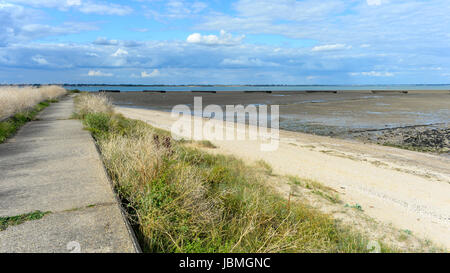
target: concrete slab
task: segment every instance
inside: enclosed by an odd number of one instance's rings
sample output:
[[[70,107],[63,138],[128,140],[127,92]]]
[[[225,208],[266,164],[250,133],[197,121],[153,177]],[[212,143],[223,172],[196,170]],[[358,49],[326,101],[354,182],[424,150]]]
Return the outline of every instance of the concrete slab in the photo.
[[[40,220],[27,222],[18,226],[12,226],[4,231],[0,231],[0,252],[67,252],[66,243],[79,240],[86,251],[99,252],[134,252],[139,250],[128,226],[122,215],[92,138],[79,121],[70,119],[74,108],[72,98],[66,97],[59,102],[50,106],[39,115],[37,120],[27,124],[11,139],[0,145],[0,217],[17,215],[39,210],[53,212]]]
[[[4,231],[0,232],[0,252],[17,253],[65,253],[79,250],[81,253],[133,252],[135,251],[128,236],[119,211],[115,209],[116,205],[113,203],[107,205],[66,212],[59,212],[52,214],[46,216],[40,220],[30,221],[17,226],[13,226]]]

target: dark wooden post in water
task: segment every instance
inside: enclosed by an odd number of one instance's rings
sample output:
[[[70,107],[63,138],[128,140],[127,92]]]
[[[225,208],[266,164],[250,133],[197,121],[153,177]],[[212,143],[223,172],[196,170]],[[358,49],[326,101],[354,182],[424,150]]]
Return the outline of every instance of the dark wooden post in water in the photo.
[[[120,92],[120,90],[100,90],[97,92]]]
[[[207,91],[194,90],[190,92],[194,93],[217,93],[217,91]]]
[[[374,94],[393,94],[397,93],[404,94],[408,94],[408,91],[404,90],[372,90],[371,92]]]
[[[310,93],[334,93],[334,94],[338,93],[338,91],[330,90],[331,91],[325,90],[307,90],[303,92]]]

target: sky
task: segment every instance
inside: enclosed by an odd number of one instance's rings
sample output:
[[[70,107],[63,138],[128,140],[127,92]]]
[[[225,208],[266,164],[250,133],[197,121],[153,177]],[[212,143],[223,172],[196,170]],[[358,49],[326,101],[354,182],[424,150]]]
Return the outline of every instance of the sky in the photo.
[[[245,0],[228,1],[150,0],[113,1],[93,0],[0,0],[0,83],[46,83],[171,84],[433,84],[450,84],[450,6],[448,0]]]

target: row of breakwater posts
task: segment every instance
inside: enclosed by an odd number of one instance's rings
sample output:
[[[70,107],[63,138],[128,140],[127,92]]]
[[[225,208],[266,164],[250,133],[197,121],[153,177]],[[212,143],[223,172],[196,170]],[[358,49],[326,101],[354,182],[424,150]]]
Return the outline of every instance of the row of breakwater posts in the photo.
[[[255,93],[294,93],[292,94],[299,93],[331,93],[335,94],[339,93],[346,92],[345,90],[341,91],[333,90],[295,90],[291,91],[287,90],[280,91],[260,90],[245,90],[243,91],[232,91],[232,92]],[[156,90],[144,90],[140,91],[123,91],[126,92],[137,92],[156,93],[179,92],[203,93],[210,93],[214,94],[220,92],[231,92],[229,91],[225,91],[203,90],[177,91]],[[357,90],[362,92],[366,91],[374,94],[407,94],[410,92],[406,90]],[[122,90],[116,90],[102,89],[97,92],[104,93],[120,93]],[[351,91],[356,91],[355,89]]]

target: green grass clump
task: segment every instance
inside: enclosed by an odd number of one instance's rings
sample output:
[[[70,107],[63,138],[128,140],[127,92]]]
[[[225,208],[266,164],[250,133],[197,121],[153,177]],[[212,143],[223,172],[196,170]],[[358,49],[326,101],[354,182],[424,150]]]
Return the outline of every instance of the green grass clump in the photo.
[[[272,166],[271,166],[266,162],[264,160],[260,160],[256,162],[256,165],[262,168],[264,171],[266,175],[273,175],[273,170]]]
[[[345,207],[349,207],[360,211],[363,211],[362,206],[360,204],[348,205],[350,204],[345,204]]]
[[[18,225],[23,223],[27,221],[36,220],[40,219],[51,212],[42,212],[38,210],[33,212],[15,216],[5,217],[0,217],[0,231],[6,230],[9,226]]]
[[[359,235],[339,226],[331,217],[299,202],[289,202],[267,185],[265,178],[258,173],[260,169],[248,166],[242,161],[231,156],[214,155],[189,146],[185,142],[173,140],[168,132],[156,129],[143,122],[129,119],[113,113],[89,113],[84,115],[84,124],[92,133],[100,148],[105,166],[126,209],[144,252],[182,253],[201,252],[248,252],[252,253],[283,252],[366,252],[367,240]]]
[[[197,141],[197,145],[198,144],[202,147],[214,149],[215,148],[217,148],[217,146],[216,146],[211,142],[207,140],[203,140],[201,141]]]
[[[94,133],[102,134],[100,133],[105,132],[109,131],[110,123],[110,117],[108,114],[104,113],[97,113],[93,114],[86,114],[84,120],[85,125]]]
[[[331,188],[324,185],[316,181],[309,179],[302,179],[295,176],[289,176],[287,177],[291,184],[297,185],[307,189],[311,190],[311,192],[333,203],[340,203],[342,202],[339,197],[337,193]]]
[[[33,109],[17,113],[13,117],[9,118],[4,121],[0,122],[0,143],[2,143],[9,137],[16,133],[19,128],[29,121],[34,120],[37,114],[44,109],[49,106],[52,101],[47,100],[39,103]]]

